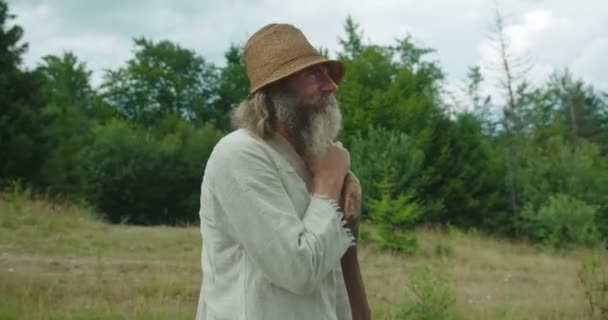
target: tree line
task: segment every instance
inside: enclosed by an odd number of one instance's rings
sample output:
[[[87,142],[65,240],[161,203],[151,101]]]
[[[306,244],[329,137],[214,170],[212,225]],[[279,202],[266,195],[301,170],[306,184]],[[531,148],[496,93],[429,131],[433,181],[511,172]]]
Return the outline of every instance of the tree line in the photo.
[[[444,73],[433,57],[434,50],[417,45],[412,36],[401,37],[388,46],[364,42],[362,32],[352,17],[346,19],[337,57],[345,63],[347,73],[337,93],[344,116],[344,129],[340,138],[351,151],[353,171],[359,176],[365,192],[364,217],[378,225],[384,246],[398,250],[406,249],[411,241],[403,231],[420,224],[452,225],[538,241],[554,246],[580,245],[595,246],[603,244],[608,237],[608,95],[579,80],[566,70],[554,74],[541,85],[533,85],[513,72],[518,66],[507,53],[508,43],[502,36],[502,21],[498,15],[496,21],[501,66],[496,73],[504,80],[496,88],[505,95],[504,103],[495,101],[480,89],[486,77],[478,66],[472,66],[458,99],[448,99],[444,93]],[[229,110],[247,96],[249,85],[242,56],[242,44],[228,47],[223,66],[214,65],[195,52],[169,40],[133,39],[133,56],[118,68],[106,72],[98,89],[91,86],[91,71],[73,52],[44,56],[34,69],[25,68],[21,60],[28,47],[22,40],[23,29],[13,23],[6,1],[0,0],[0,180],[4,188],[17,181],[40,193],[87,202],[110,221],[148,225],[197,223],[199,202],[199,188],[207,158],[216,142],[230,130]]]

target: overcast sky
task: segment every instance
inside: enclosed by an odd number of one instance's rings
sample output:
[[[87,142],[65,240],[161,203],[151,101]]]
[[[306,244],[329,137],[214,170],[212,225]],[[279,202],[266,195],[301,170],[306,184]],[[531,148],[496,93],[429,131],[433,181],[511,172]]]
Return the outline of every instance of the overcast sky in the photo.
[[[263,25],[273,22],[288,22],[300,27],[314,45],[329,48],[331,54],[339,48],[338,37],[343,36],[343,27],[346,17],[350,14],[360,25],[366,41],[376,44],[393,44],[395,39],[410,34],[419,45],[433,48],[438,51],[433,55],[447,75],[446,85],[450,86],[465,78],[469,66],[487,63],[496,54],[489,50],[488,39],[495,5],[493,0],[374,0],[364,1],[342,0],[200,0],[196,1],[168,0],[103,0],[51,0],[45,1],[23,0],[9,0],[9,10],[18,16],[14,21],[25,29],[25,39],[29,44],[29,50],[25,57],[26,66],[35,67],[44,55],[73,51],[93,72],[93,84],[100,84],[104,69],[116,69],[132,56],[133,38],[143,36],[157,41],[167,39],[193,50],[214,64],[223,65],[224,53],[231,43],[244,43],[250,35]],[[608,92],[608,0],[556,0],[552,1],[530,0],[510,0],[499,3],[505,19],[505,30],[511,41],[515,54],[524,53],[531,57],[530,80],[537,83],[544,81],[554,71],[569,68],[573,74],[600,89]]]

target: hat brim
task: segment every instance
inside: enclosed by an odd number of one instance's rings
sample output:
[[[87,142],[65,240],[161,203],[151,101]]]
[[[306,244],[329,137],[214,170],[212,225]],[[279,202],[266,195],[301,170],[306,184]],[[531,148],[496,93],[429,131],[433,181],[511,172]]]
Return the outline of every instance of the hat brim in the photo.
[[[314,55],[312,56],[304,56],[293,60],[285,64],[276,70],[262,82],[261,82],[255,87],[250,87],[250,93],[253,93],[275,82],[285,78],[297,72],[314,65],[321,64],[327,64],[329,75],[336,84],[340,83],[344,76],[344,66],[342,62],[337,60],[329,60],[322,56]]]

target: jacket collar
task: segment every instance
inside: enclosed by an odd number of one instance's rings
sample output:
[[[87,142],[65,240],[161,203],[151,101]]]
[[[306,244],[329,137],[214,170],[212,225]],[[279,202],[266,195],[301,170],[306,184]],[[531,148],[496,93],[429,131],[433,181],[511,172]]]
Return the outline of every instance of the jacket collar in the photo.
[[[281,134],[275,133],[268,140],[268,142],[292,167],[307,185],[311,190],[312,184],[312,178],[307,166],[305,162],[295,149]]]

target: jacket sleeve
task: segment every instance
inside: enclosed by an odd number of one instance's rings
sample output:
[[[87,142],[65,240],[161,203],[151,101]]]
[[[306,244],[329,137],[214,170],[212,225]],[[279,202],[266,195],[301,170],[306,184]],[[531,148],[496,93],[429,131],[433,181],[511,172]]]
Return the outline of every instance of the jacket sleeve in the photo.
[[[210,165],[213,167],[212,193],[230,227],[225,231],[244,247],[245,252],[253,265],[261,270],[270,282],[295,294],[305,295],[310,293],[317,288],[321,280],[339,264],[340,259],[354,240],[351,233],[345,226],[337,207],[329,201],[318,196],[313,196],[302,218],[297,213],[283,185],[276,167],[267,154],[254,144],[242,145],[226,145]]]

